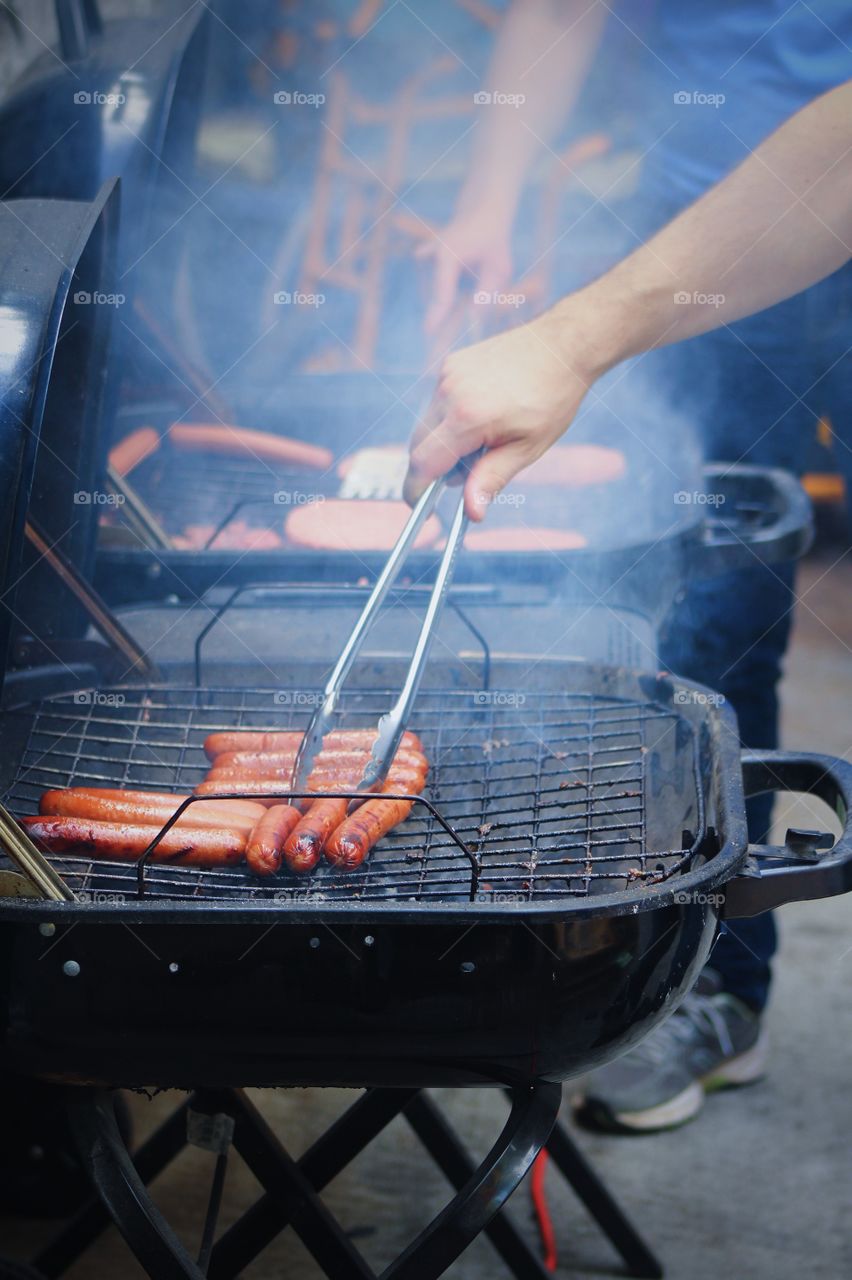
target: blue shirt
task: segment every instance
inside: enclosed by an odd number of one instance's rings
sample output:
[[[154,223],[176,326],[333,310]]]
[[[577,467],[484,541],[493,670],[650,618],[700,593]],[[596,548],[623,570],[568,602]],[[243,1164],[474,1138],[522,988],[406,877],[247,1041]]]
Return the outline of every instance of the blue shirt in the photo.
[[[619,14],[647,45],[642,56],[647,74],[647,109],[641,128],[646,155],[642,180],[643,194],[663,198],[670,207],[683,207],[736,166],[769,134],[806,102],[852,78],[852,0],[715,0],[659,0],[644,27],[636,21],[637,5],[623,5]]]

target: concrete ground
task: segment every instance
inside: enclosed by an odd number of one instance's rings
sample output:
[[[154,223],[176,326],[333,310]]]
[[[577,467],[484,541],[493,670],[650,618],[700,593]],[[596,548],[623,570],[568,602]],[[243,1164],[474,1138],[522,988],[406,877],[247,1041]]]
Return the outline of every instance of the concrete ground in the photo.
[[[785,907],[776,984],[768,1018],[774,1045],[769,1078],[747,1089],[710,1098],[701,1116],[683,1131],[635,1139],[577,1135],[581,1146],[662,1259],[669,1280],[718,1280],[719,1275],[752,1280],[834,1280],[852,1273],[852,1227],[850,1221],[852,1104],[850,1100],[848,1051],[852,1014],[852,898]],[[833,565],[833,556],[810,560],[802,569],[795,635],[784,685],[784,744],[849,755],[852,740],[852,557]],[[398,1122],[328,1189],[327,1202],[378,1271],[388,1263],[447,1198],[447,1186],[423,1156],[405,1122]],[[559,1275],[590,1278],[621,1273],[618,1258],[552,1170],[547,1181],[559,1248]],[[353,1098],[338,1091],[258,1094],[255,1101],[295,1155]],[[183,1156],[156,1184],[157,1200],[195,1250],[210,1171],[209,1157],[195,1150]],[[475,1150],[483,1152],[500,1127],[506,1108],[494,1092],[456,1091],[436,1095]],[[247,1280],[308,1280],[319,1272],[289,1231],[277,1239],[245,1273]],[[69,1272],[69,1280],[133,1280],[142,1274],[112,1230]],[[490,1245],[480,1239],[447,1274],[457,1280],[496,1280],[506,1272]],[[0,1219],[0,1249],[18,1258],[30,1257],[49,1234],[44,1224]],[[259,1193],[252,1176],[235,1159],[228,1174],[223,1225],[238,1215]],[[132,1102],[140,1138],[176,1103],[173,1096]],[[778,824],[823,825],[826,811],[817,803],[785,803]],[[511,1218],[534,1241],[528,1189],[522,1186],[511,1203]]]

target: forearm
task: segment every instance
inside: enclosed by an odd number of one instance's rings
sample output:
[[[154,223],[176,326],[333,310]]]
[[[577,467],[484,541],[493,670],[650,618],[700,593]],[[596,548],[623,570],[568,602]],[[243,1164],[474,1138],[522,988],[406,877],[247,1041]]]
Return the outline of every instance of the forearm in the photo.
[[[530,166],[543,144],[549,143],[573,107],[599,44],[607,9],[595,0],[515,0],[501,27],[485,88],[492,96],[492,105],[479,108],[470,171],[460,198],[460,209],[489,207],[495,217],[511,225]],[[513,96],[521,105],[493,101],[495,95]]]
[[[829,275],[852,257],[852,81],[806,106],[772,135],[730,175],[623,262],[591,286],[557,304],[547,318],[555,338],[564,328],[567,339],[579,316],[586,320],[595,371],[651,348],[698,335],[769,307]]]

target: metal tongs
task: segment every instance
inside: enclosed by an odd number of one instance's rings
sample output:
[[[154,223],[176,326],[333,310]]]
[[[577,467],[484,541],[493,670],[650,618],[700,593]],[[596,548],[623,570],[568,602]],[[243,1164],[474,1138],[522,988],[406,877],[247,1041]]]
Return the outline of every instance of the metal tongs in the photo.
[[[435,508],[449,477],[440,477],[430,483],[414,507],[325,686],[321,703],[313,717],[297,752],[291,782],[291,792],[304,791],[325,735],[332,728],[342,686],[385,599],[409,555],[418,533]],[[457,555],[462,545],[468,522],[464,509],[464,492],[462,487],[426,612],[402,689],[394,706],[381,717],[370,758],[355,791],[370,793],[381,789],[406,728],[426,664],[432,640],[453,575]],[[353,799],[350,809],[361,803]]]

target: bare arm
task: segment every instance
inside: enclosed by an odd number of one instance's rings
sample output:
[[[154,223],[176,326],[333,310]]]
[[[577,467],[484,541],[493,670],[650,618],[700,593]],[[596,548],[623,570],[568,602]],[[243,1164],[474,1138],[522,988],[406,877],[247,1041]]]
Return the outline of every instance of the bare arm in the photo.
[[[492,292],[508,284],[511,274],[510,232],[528,172],[542,145],[550,141],[573,107],[597,49],[607,12],[600,0],[513,0],[498,35],[485,89],[493,101],[476,107],[471,164],[452,220],[429,249],[435,259],[434,294],[426,325],[433,332],[451,310],[463,267],[477,275],[477,287]]]
[[[516,473],[542,455],[568,428],[587,389],[601,374],[631,355],[700,334],[775,304],[832,273],[852,257],[852,81],[810,103],[775,132],[729,176],[605,276],[562,301],[534,321],[449,356],[442,367],[430,426],[422,425],[413,438],[408,493],[414,495],[423,484],[484,444],[488,450],[472,472],[465,492],[470,516],[481,520],[488,502]]]

